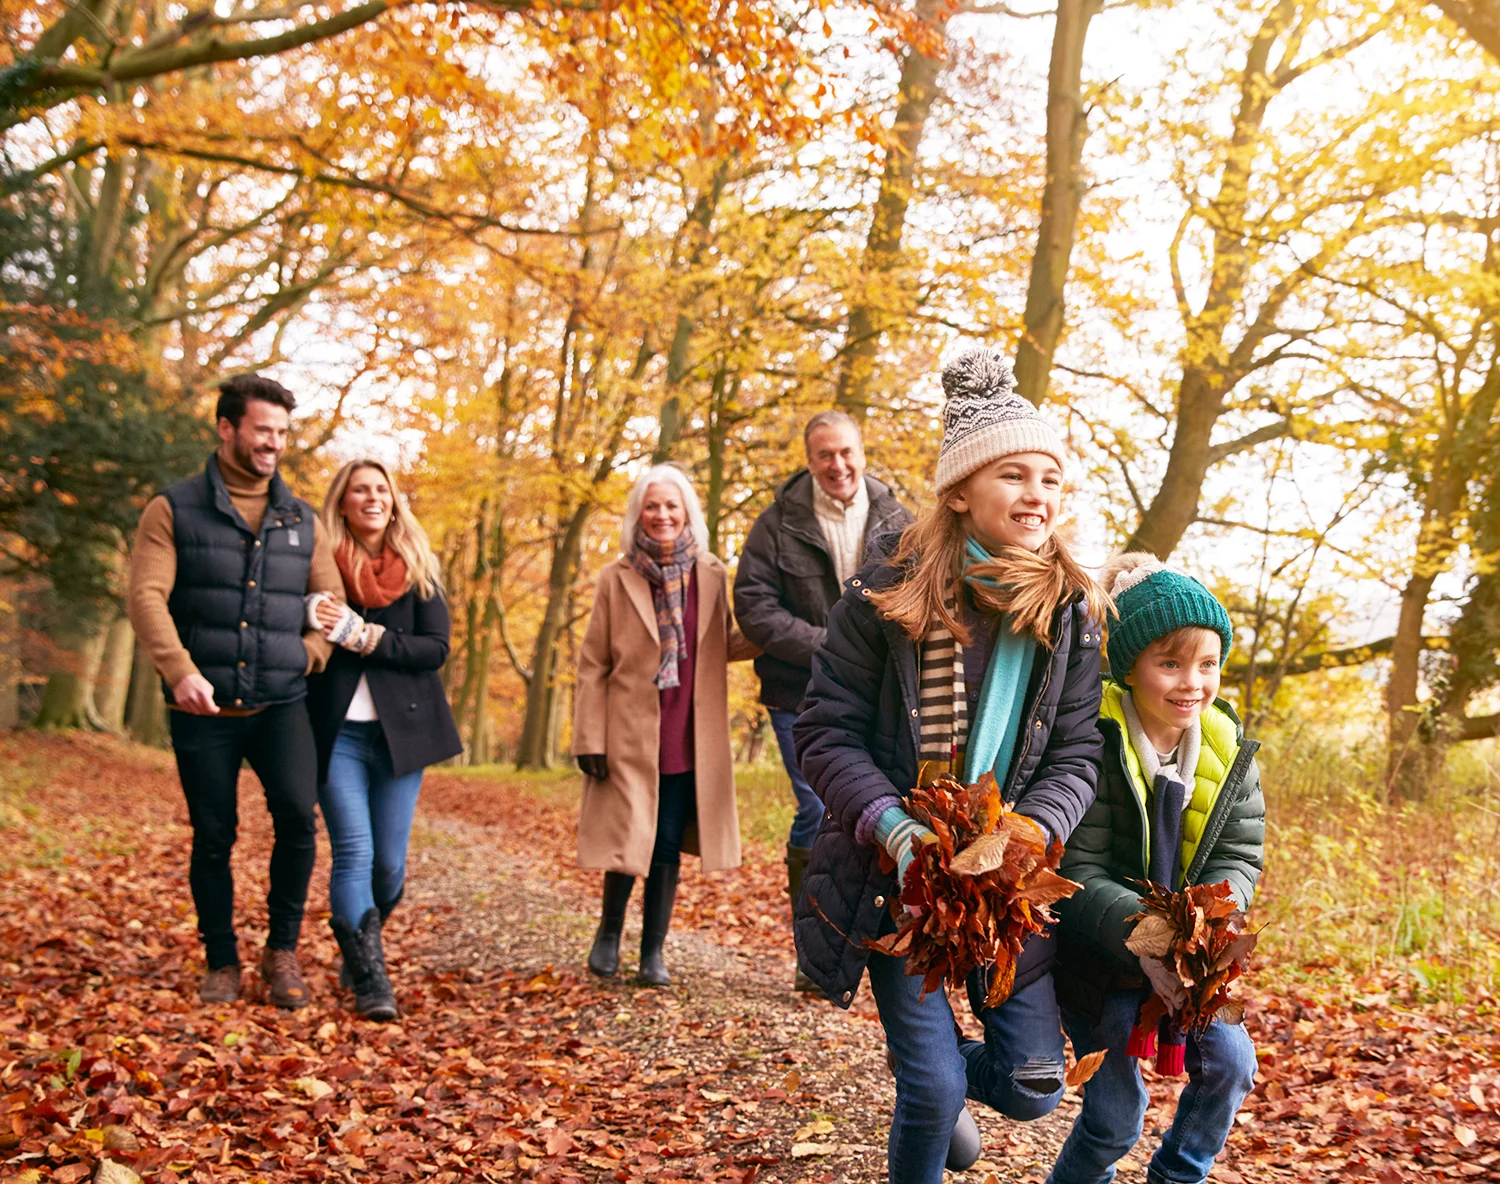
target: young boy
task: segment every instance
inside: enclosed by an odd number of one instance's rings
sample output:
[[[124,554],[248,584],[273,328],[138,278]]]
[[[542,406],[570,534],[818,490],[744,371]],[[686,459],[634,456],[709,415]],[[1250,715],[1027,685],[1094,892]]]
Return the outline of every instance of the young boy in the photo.
[[[1248,908],[1263,865],[1264,803],[1254,756],[1258,743],[1245,739],[1237,716],[1217,695],[1233,631],[1226,611],[1201,583],[1145,554],[1126,554],[1110,564],[1104,578],[1119,611],[1106,646],[1111,670],[1100,712],[1106,754],[1097,797],[1068,843],[1061,870],[1084,888],[1058,905],[1062,947],[1055,978],[1064,1026],[1079,1057],[1106,1048],[1107,1057],[1084,1089],[1082,1108],[1050,1174],[1048,1184],[1108,1184],[1118,1162],[1140,1138],[1150,1097],[1127,1046],[1146,982],[1139,959],[1125,948],[1130,916],[1139,911],[1139,889],[1126,881],[1151,878],[1175,888],[1228,881],[1240,906]],[[1256,1051],[1243,1027],[1216,1020],[1202,1033],[1188,1036],[1184,1057],[1188,1077],[1173,1122],[1147,1168],[1149,1184],[1196,1184],[1205,1180],[1255,1079]]]

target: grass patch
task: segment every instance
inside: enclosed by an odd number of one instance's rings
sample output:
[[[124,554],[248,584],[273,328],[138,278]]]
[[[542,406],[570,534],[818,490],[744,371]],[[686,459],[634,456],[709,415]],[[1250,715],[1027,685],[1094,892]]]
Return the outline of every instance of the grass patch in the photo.
[[[742,838],[774,846],[785,845],[795,811],[795,799],[790,780],[781,764],[768,762],[736,766],[735,775]]]
[[[1262,769],[1268,805],[1267,866],[1255,920],[1268,926],[1262,940],[1264,972],[1296,978],[1323,977],[1332,972],[1397,971],[1407,977],[1418,996],[1455,1002],[1493,995],[1500,977],[1500,784],[1493,775],[1432,787],[1422,802],[1392,804],[1381,800],[1381,746],[1353,753],[1307,741],[1282,747],[1273,740],[1263,751]]]

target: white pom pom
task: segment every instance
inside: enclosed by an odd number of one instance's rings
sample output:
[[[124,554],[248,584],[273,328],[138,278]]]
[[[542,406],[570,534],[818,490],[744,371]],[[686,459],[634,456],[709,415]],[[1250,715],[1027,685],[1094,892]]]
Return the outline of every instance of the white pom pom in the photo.
[[[1155,573],[1167,568],[1154,554],[1143,552],[1129,552],[1112,557],[1105,565],[1101,581],[1112,597],[1117,597]]]
[[[945,366],[942,373],[942,383],[946,397],[950,400],[981,398],[998,399],[1007,396],[1015,389],[1014,373],[1000,351],[983,348],[974,348],[961,353]]]

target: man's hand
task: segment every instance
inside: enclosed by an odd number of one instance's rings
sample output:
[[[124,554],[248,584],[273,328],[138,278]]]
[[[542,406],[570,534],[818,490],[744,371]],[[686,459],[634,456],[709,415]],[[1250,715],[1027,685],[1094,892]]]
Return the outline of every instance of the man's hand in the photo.
[[[586,776],[601,782],[608,780],[608,768],[605,754],[581,754],[576,757],[577,765]]]
[[[172,689],[174,703],[178,708],[193,714],[206,715],[217,715],[220,710],[214,699],[213,685],[198,672],[184,676]]]

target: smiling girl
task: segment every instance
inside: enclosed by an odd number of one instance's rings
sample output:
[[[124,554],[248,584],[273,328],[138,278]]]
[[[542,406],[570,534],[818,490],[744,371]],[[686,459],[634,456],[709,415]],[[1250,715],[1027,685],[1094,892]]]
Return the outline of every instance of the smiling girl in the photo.
[[[870,952],[867,942],[895,930],[901,882],[926,831],[903,807],[919,775],[949,772],[969,783],[992,771],[1008,804],[1033,820],[1045,841],[1065,840],[1093,799],[1099,770],[1100,628],[1108,598],[1073,558],[1060,531],[1066,452],[1057,431],[1014,391],[1011,369],[996,352],[971,349],[944,369],[944,434],[937,466],[935,507],[902,534],[893,556],[860,572],[831,613],[827,640],[815,657],[808,695],[794,732],[802,770],[828,809],[795,910],[800,967],[836,1001],[847,1008],[867,966],[898,1090],[888,1147],[889,1179],[902,1184],[940,1180],[945,1166],[967,1168],[980,1154],[978,1131],[963,1102],[969,1096],[1021,1121],[1052,1111],[1063,1094],[1063,1043],[1051,975],[1054,948],[1050,935],[1033,938],[1021,953],[1013,992],[1003,1006],[985,1009],[986,973],[976,971],[967,985],[971,1004],[984,1026],[984,1041],[959,1039],[946,991],[921,996],[921,979],[906,976],[904,960]]]

